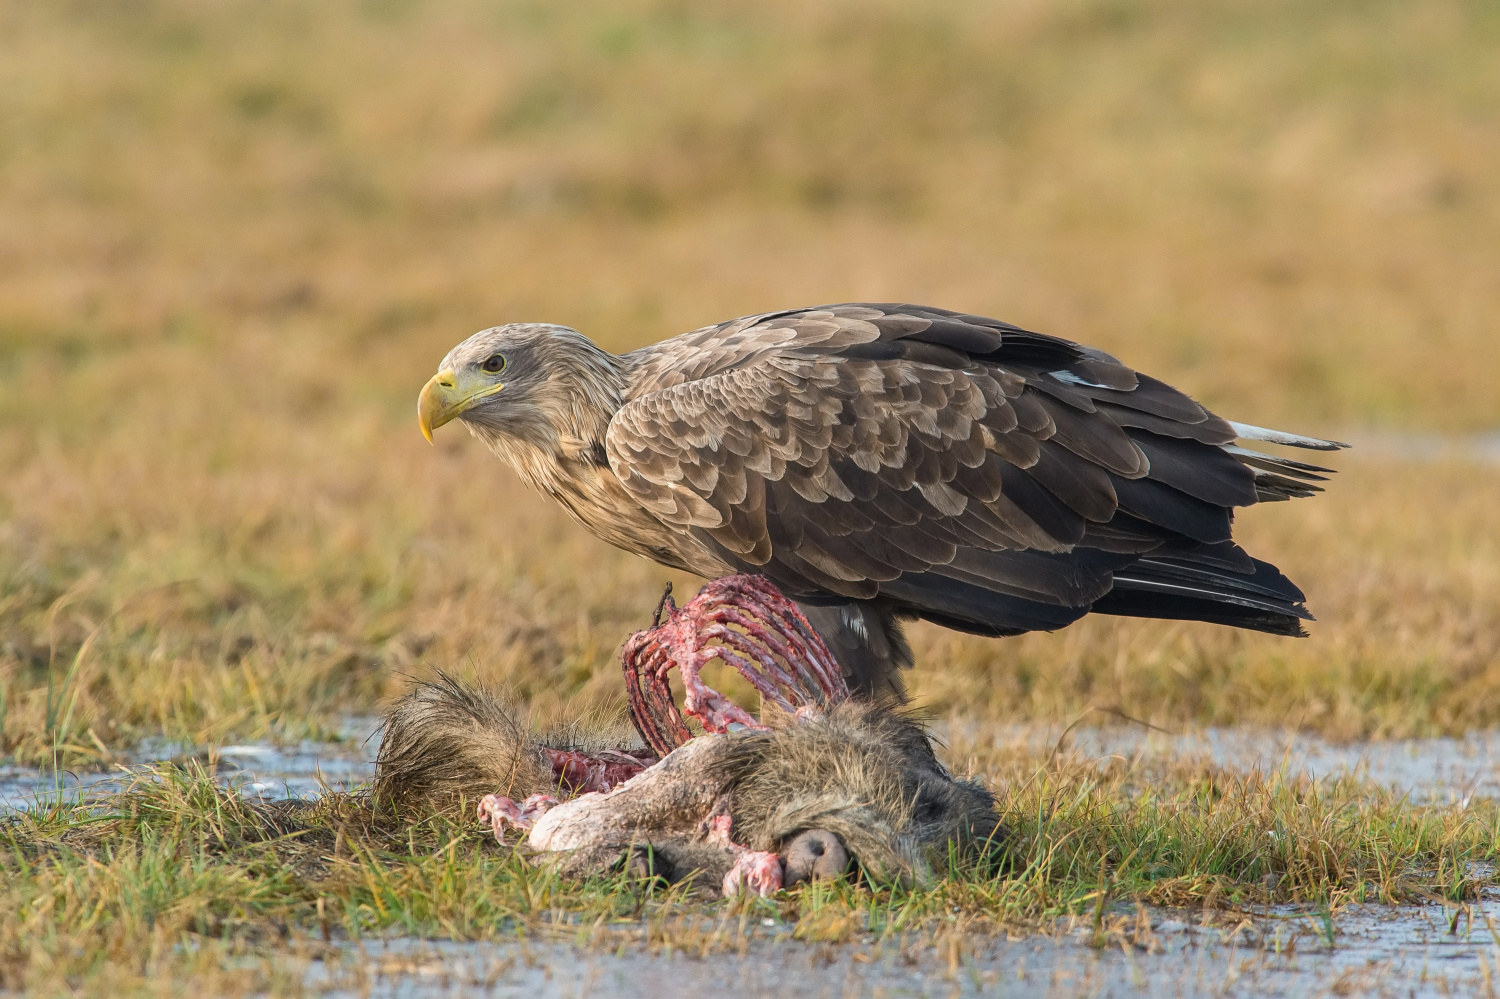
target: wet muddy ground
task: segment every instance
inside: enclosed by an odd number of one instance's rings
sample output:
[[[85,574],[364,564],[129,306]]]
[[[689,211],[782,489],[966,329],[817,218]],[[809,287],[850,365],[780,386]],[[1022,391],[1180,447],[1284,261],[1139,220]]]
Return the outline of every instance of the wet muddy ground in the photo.
[[[1462,907],[1350,907],[1333,916],[1287,907],[1240,914],[1122,908],[1109,912],[1101,930],[1091,920],[1059,923],[1049,934],[1016,939],[952,935],[937,943],[867,940],[839,946],[791,941],[788,927],[769,920],[704,925],[708,954],[648,951],[642,926],[579,927],[576,936],[467,944],[406,939],[337,942],[320,958],[304,956],[304,982],[312,992],[341,996],[443,997],[476,995],[697,997],[716,994],[945,996],[976,994],[1027,996],[1308,996],[1331,995],[1446,996],[1492,995],[1500,986],[1500,898]],[[1329,776],[1350,772],[1424,800],[1456,802],[1500,795],[1500,732],[1457,738],[1336,745],[1300,735],[1213,729],[1181,736],[1112,726],[1066,733],[1068,751],[1093,760],[1119,756],[1205,756],[1221,764]],[[226,746],[213,753],[164,744],[141,746],[130,767],[188,758],[214,761],[220,780],[250,796],[313,798],[326,788],[351,789],[371,778],[378,735],[371,721],[353,720],[337,744]],[[120,785],[124,772],[54,776],[26,768],[0,767],[0,809],[26,808],[60,797],[104,795]],[[980,733],[939,726],[950,743],[973,745],[976,738],[1049,750],[1062,733],[1039,726]]]
[[[1092,922],[1060,923],[1051,937],[950,939],[931,946],[889,941],[838,946],[791,941],[781,925],[754,925],[718,953],[648,953],[639,948],[615,948],[583,931],[578,942],[462,944],[397,940],[347,946],[336,958],[310,962],[303,979],[310,988],[335,996],[439,997],[489,995],[642,997],[648,999],[725,995],[826,996],[1182,996],[1483,996],[1491,992],[1500,952],[1489,925],[1500,916],[1500,902],[1458,909],[1366,906],[1345,910],[1330,924],[1317,915],[1281,908],[1204,927],[1198,913],[1121,910],[1112,917],[1131,929],[1096,940]]]

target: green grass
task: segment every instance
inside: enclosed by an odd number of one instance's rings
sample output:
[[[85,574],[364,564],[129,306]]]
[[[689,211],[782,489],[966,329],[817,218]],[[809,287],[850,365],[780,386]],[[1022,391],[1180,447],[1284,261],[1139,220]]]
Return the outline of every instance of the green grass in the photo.
[[[461,940],[562,939],[588,947],[712,952],[737,949],[749,922],[772,916],[792,938],[821,942],[937,940],[958,934],[1049,931],[1062,916],[1093,920],[1101,944],[1134,933],[1134,905],[1189,906],[1234,915],[1276,901],[1334,915],[1349,902],[1468,902],[1497,880],[1487,872],[1500,856],[1500,805],[1421,806],[1350,778],[1324,782],[1194,764],[1121,761],[1106,765],[1064,756],[991,761],[1012,838],[1007,868],[982,870],[954,861],[946,879],[928,891],[858,883],[818,884],[774,896],[717,902],[671,887],[612,877],[565,882],[472,825],[432,816],[378,816],[360,795],[333,794],[297,813],[251,805],[216,785],[201,768],[161,768],[137,778],[124,793],[94,804],[63,804],[11,818],[0,831],[0,982],[49,992],[66,984],[97,994],[149,989],[158,977],[228,976],[218,987],[265,988],[331,943],[390,935]]]

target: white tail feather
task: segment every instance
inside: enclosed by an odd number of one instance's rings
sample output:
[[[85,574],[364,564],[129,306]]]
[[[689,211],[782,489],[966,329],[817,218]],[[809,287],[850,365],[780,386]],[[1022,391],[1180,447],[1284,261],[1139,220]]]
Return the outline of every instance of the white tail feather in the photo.
[[[1351,447],[1344,443],[1308,437],[1229,421],[1229,425],[1238,439],[1254,440],[1283,445],[1309,449],[1330,451]]]

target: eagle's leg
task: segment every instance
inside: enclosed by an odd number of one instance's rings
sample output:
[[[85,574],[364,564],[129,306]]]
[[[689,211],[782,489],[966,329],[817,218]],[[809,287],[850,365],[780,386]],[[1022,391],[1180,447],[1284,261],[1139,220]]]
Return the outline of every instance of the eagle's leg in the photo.
[[[711,581],[685,606],[678,609],[667,591],[658,607],[655,626],[630,637],[621,664],[626,677],[631,716],[641,734],[657,753],[666,753],[690,737],[682,716],[694,717],[709,733],[722,733],[734,726],[764,729],[760,722],[701,680],[701,669],[715,657],[737,669],[764,698],[788,713],[803,714],[825,710],[849,696],[838,663],[799,608],[761,576],[737,575]],[[677,711],[666,676],[674,666],[680,670],[685,693],[682,711]]]
[[[893,608],[879,601],[854,600],[837,604],[798,604],[801,610],[841,667],[842,676],[854,696],[884,704],[899,705],[908,699],[900,672],[913,666],[913,656],[905,638],[900,618]]]

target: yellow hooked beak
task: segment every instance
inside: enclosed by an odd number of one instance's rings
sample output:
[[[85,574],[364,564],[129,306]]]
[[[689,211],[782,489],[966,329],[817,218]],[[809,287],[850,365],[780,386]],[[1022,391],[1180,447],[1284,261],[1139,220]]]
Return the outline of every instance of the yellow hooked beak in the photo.
[[[418,401],[418,416],[419,426],[425,438],[432,443],[432,431],[463,414],[483,399],[504,389],[503,383],[491,382],[476,372],[457,375],[452,369],[445,369],[431,378],[421,391]]]

